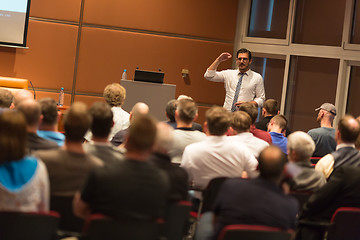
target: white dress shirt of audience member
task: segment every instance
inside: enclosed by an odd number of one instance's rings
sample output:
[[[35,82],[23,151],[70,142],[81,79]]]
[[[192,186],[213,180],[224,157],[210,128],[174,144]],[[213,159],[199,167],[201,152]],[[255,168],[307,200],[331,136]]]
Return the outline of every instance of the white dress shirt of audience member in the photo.
[[[265,98],[265,92],[263,80],[261,75],[249,69],[252,62],[252,56],[250,51],[244,48],[237,50],[236,58],[236,62],[238,69],[234,70],[229,69],[221,71],[216,71],[221,62],[231,59],[232,55],[226,52],[220,54],[208,68],[204,75],[205,79],[216,82],[224,82],[224,84],[226,95],[223,107],[230,111],[234,111],[244,102],[253,102],[257,107],[261,107]],[[237,96],[237,100],[233,98]]]
[[[257,176],[256,168],[258,163],[256,159],[249,149],[244,145],[230,139],[225,135],[230,125],[231,118],[229,112],[225,109],[221,107],[213,107],[206,112],[206,121],[204,124],[204,128],[205,132],[208,136],[203,141],[191,144],[186,147],[183,156],[181,166],[186,169],[189,175],[190,181],[195,188],[200,189],[204,189],[208,184],[211,179],[218,177],[240,177],[245,170],[249,177],[253,177]]]
[[[263,140],[254,136],[253,135],[250,131],[250,129],[252,122],[251,117],[246,112],[242,111],[237,111],[232,113],[232,117],[229,132],[229,139],[236,141],[238,141],[242,144],[249,148],[249,149],[257,159],[261,151],[265,148],[269,146],[269,144]]]
[[[330,178],[333,171],[337,168],[344,165],[350,165],[357,164],[360,160],[360,153],[355,147],[355,143],[359,135],[360,131],[360,125],[358,121],[354,117],[350,115],[346,115],[340,119],[338,123],[337,128],[335,132],[335,139],[337,144],[336,151],[326,155],[318,161],[315,167],[315,171],[319,171],[328,179]]]

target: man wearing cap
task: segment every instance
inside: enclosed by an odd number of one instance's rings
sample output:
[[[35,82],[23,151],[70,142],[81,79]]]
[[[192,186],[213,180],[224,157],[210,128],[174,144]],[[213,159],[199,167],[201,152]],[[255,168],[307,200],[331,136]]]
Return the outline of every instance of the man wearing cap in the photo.
[[[330,103],[324,103],[318,108],[314,110],[318,112],[317,120],[320,124],[320,128],[317,128],[309,130],[308,133],[314,141],[316,146],[315,150],[312,157],[322,157],[329,153],[335,151],[336,147],[335,134],[335,130],[333,127],[333,121],[336,115],[336,109],[334,105]]]

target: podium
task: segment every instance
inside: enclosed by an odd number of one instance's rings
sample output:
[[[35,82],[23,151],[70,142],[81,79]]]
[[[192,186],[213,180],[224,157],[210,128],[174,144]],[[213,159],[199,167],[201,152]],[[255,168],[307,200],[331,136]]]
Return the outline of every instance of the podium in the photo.
[[[150,114],[157,118],[159,121],[163,121],[167,120],[165,113],[165,109],[168,101],[174,99],[176,90],[176,85],[152,83],[136,81],[126,80],[121,80],[120,84],[126,89],[126,98],[124,103],[122,107],[125,111],[130,112],[133,106],[138,102],[144,102],[149,106],[150,110]]]

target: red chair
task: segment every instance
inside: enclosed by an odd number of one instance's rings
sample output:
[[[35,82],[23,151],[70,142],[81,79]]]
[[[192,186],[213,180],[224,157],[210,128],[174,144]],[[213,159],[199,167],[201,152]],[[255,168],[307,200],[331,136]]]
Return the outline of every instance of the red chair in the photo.
[[[223,228],[218,237],[218,240],[237,240],[241,239],[248,240],[290,240],[292,235],[292,231],[285,231],[281,229],[273,227],[254,225],[244,225],[241,224],[237,225],[229,225]]]
[[[163,223],[162,219],[155,221],[143,221],[121,222],[116,221],[109,218],[101,214],[92,214],[85,224],[83,232],[83,238],[80,239],[89,240],[104,240],[102,239],[111,240],[127,239],[136,240],[158,240],[160,235],[160,228]]]
[[[331,224],[328,230],[328,234],[327,239],[330,240],[346,239],[347,240],[360,240],[360,208],[348,207],[342,207],[337,209],[333,215],[331,220]]]
[[[50,211],[52,212],[33,212],[29,213],[23,212],[0,212],[0,240],[21,240],[25,239],[48,240],[56,239],[56,232],[59,224],[60,218],[59,214],[56,212]]]

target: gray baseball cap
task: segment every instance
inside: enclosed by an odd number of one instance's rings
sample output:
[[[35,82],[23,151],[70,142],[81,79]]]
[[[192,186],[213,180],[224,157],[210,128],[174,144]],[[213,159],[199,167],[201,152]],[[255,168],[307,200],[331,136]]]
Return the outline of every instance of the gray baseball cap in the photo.
[[[330,103],[323,103],[320,107],[315,109],[315,111],[317,111],[321,109],[325,110],[331,113],[336,116],[336,109],[334,105]]]

